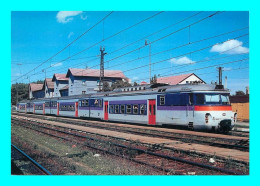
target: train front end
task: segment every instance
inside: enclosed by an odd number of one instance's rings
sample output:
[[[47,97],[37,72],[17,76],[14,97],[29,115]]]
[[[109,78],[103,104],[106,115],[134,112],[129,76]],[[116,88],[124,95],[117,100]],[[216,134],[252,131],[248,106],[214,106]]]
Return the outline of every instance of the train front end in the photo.
[[[236,113],[232,112],[232,108],[229,99],[229,93],[226,91],[211,91],[207,92],[194,93],[195,98],[194,111],[194,129],[197,130],[211,130],[225,133],[229,132],[233,128],[236,121],[237,115]]]

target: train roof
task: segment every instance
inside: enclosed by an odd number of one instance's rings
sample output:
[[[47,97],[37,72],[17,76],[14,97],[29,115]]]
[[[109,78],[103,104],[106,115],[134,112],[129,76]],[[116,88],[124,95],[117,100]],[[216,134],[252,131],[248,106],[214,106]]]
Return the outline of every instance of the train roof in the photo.
[[[154,94],[158,94],[176,92],[197,93],[201,92],[206,93],[206,92],[211,93],[229,93],[229,89],[224,89],[223,86],[210,84],[182,84],[174,85],[158,84],[154,84],[152,85],[144,85],[129,87],[118,88],[113,91],[103,92],[99,92],[91,94],[78,95],[70,96],[59,97],[49,98],[43,98],[32,100],[23,100],[19,103],[27,103],[31,101],[37,101],[37,102],[50,100],[54,101],[59,100],[78,99],[89,98],[95,98],[107,96],[121,96],[125,95],[126,96],[133,95]],[[135,90],[135,88],[139,88],[140,87],[146,87],[140,90]],[[130,92],[125,90],[130,89]]]

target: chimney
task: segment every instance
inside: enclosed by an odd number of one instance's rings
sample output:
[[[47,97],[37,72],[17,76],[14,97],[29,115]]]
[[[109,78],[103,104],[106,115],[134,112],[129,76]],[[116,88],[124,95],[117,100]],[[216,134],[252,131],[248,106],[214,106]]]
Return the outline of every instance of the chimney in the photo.
[[[249,86],[246,86],[246,95],[249,95]]]

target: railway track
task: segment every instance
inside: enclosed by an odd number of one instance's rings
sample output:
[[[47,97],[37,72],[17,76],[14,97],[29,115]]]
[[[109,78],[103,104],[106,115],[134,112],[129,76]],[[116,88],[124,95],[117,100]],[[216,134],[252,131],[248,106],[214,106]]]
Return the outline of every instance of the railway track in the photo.
[[[244,151],[249,151],[249,138],[241,138],[233,139],[228,136],[222,135],[222,134],[216,137],[212,136],[210,132],[208,135],[199,136],[201,135],[196,135],[197,131],[191,134],[188,134],[192,131],[177,133],[179,132],[175,132],[159,131],[160,128],[150,127],[139,127],[135,125],[128,125],[112,124],[108,122],[94,121],[88,121],[84,120],[67,118],[65,119],[60,117],[48,116],[37,115],[21,114],[17,114],[19,115],[28,116],[33,118],[37,118],[52,121],[57,121],[69,124],[84,126],[102,129],[121,132],[140,135],[145,136],[158,137],[160,138],[176,140],[187,143],[192,143],[203,144],[216,147],[220,147],[230,149],[236,149]]]
[[[41,124],[34,121],[22,121],[18,119],[12,119],[12,123],[21,125],[32,130],[54,137],[64,140],[69,141],[73,141],[85,146],[107,153],[122,157],[135,162],[147,165],[165,172],[177,174],[183,174],[188,171],[191,172],[195,169],[198,174],[209,174],[209,170],[214,174],[233,174],[231,175],[243,174],[240,169],[233,170],[225,169],[223,163],[218,166],[215,165],[213,166],[201,161],[200,158],[196,158],[190,159],[186,157],[183,157],[176,155],[173,156],[171,152],[160,149],[160,147],[148,147],[142,144],[125,141],[121,141],[111,138],[104,136],[98,136],[93,134],[89,134],[81,131],[73,130],[63,127],[63,128],[55,126],[56,127],[51,126],[47,124]],[[176,167],[182,167],[183,170],[176,170]],[[195,159],[198,161],[193,161]]]
[[[12,168],[12,174],[16,174],[14,175],[20,174],[24,174],[24,172],[18,167],[27,167],[26,171],[27,173],[25,174],[48,175],[52,175],[50,172],[41,165],[28,155],[20,149],[14,145],[12,144],[11,143],[12,157],[12,162],[11,160]],[[20,165],[21,163],[21,161],[23,166],[17,166],[15,162],[17,162],[18,160]],[[25,165],[27,166],[24,166]]]

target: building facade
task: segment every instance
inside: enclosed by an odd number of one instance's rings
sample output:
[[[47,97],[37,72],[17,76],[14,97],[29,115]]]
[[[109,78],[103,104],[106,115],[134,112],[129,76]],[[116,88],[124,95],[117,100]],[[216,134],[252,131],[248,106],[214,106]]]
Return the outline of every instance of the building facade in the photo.
[[[96,69],[71,69],[73,68],[69,69],[68,70],[66,77],[69,78],[69,87],[68,92],[69,96],[74,95],[87,94],[92,93],[96,93],[99,89],[99,85],[100,77],[99,79],[100,74],[100,70]],[[105,70],[104,73],[104,81],[108,83],[111,87],[112,82],[119,80],[127,81],[128,80],[125,76],[122,71],[114,70]]]
[[[171,85],[184,84],[193,84],[195,83],[206,84],[203,80],[193,73],[189,73],[191,74],[184,74],[176,76],[172,76],[166,77],[157,78],[157,83],[163,83]]]
[[[52,78],[47,78],[44,80],[43,89],[45,93],[45,98],[52,98],[54,95],[54,82],[52,82]]]
[[[68,78],[66,78],[66,74],[54,74],[52,80],[52,81],[54,85],[54,90],[53,97],[69,96],[68,95]]]
[[[43,89],[43,84],[30,83],[29,86],[29,99],[33,99],[44,98],[45,94],[44,90]]]

